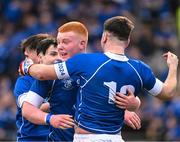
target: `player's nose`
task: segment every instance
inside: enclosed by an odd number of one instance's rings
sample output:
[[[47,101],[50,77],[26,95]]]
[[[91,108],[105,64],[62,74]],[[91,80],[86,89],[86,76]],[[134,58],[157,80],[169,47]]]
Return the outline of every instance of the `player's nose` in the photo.
[[[64,47],[60,44],[59,43],[57,47],[59,51],[65,50],[64,49]]]

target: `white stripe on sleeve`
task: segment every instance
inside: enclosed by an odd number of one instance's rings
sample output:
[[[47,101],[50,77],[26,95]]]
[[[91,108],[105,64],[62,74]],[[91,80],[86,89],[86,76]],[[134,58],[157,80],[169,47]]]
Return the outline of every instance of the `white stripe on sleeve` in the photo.
[[[160,94],[160,93],[162,90],[163,86],[163,82],[156,78],[156,82],[154,86],[151,90],[148,91],[151,95],[156,96],[159,94]]]
[[[18,107],[20,107],[21,108],[23,103],[26,98],[27,94],[26,93],[22,93],[24,94],[19,95],[17,102]]]
[[[27,95],[24,101],[25,101],[33,105],[38,108],[39,108],[44,101],[44,98],[39,95],[36,93],[32,91],[29,91],[27,94]]]
[[[60,79],[64,79],[69,78],[69,76],[65,62],[61,62],[63,63],[58,63],[54,64],[54,68],[57,76],[59,80]]]

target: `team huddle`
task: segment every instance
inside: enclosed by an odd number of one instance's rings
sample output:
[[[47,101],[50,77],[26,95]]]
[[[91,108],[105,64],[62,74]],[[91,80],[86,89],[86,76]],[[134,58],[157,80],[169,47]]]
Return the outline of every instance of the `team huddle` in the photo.
[[[116,16],[106,20],[104,24],[104,28],[101,40],[101,46],[103,49],[103,53],[85,53],[88,42],[88,30],[82,23],[75,21],[69,22],[59,27],[56,39],[47,34],[38,34],[30,37],[23,41],[21,45],[24,54],[26,58],[20,65],[19,71],[21,75],[17,80],[14,91],[18,108],[17,117],[17,141],[63,141],[86,142],[93,142],[104,141],[117,142],[124,141],[121,135],[121,131],[124,124],[128,125],[134,129],[140,129],[141,125],[141,121],[139,117],[135,112],[139,107],[141,102],[138,96],[143,89],[147,90],[151,95],[162,100],[167,100],[172,99],[175,93],[177,84],[177,73],[178,59],[176,55],[170,52],[163,55],[167,62],[169,69],[168,75],[164,83],[155,77],[149,66],[139,60],[126,57],[125,50],[129,46],[132,31],[134,27],[133,23],[128,18],[121,16]]]

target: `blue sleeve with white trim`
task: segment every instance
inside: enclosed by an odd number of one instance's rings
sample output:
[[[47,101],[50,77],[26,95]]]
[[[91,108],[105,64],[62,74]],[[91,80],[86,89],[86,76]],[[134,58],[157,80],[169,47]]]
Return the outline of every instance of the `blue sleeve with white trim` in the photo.
[[[19,77],[16,82],[14,90],[14,95],[16,98],[16,100],[19,96],[20,95],[26,92],[28,92],[31,86],[31,84],[33,80],[34,79],[29,78],[31,77],[25,76],[21,76],[23,77]]]
[[[158,95],[162,90],[163,88],[163,82],[162,82],[158,79],[157,79],[149,66],[142,62],[140,62],[141,64],[141,69],[143,84],[143,88],[144,88],[149,91],[150,94],[154,96]]]
[[[87,56],[83,56],[86,54],[79,54],[77,55],[76,55],[73,57],[69,59],[65,62],[54,64],[55,71],[58,78],[59,79],[66,79],[73,76],[74,77],[78,77],[79,74],[82,74],[82,68],[84,68],[88,67],[87,64],[89,64],[84,62],[86,61],[82,59]]]
[[[141,69],[140,67],[141,71],[142,75],[141,75],[143,83],[143,88],[148,89],[146,90],[151,90],[155,84],[156,82],[156,78],[154,74],[150,68],[149,66],[142,62],[140,62],[141,64]]]
[[[48,96],[52,88],[53,80],[51,80],[45,81],[35,80],[32,85],[30,89],[30,91],[31,91],[37,94],[43,98],[46,99]]]

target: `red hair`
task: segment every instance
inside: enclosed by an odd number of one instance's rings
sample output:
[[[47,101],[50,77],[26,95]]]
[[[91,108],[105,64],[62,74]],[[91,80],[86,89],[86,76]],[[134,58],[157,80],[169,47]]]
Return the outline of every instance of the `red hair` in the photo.
[[[76,21],[72,21],[74,22],[69,22],[64,24],[58,28],[58,32],[64,33],[65,32],[71,32],[71,31],[76,33],[80,35],[81,35],[81,36],[86,38],[87,41],[88,39],[88,31],[84,24],[81,23]]]

